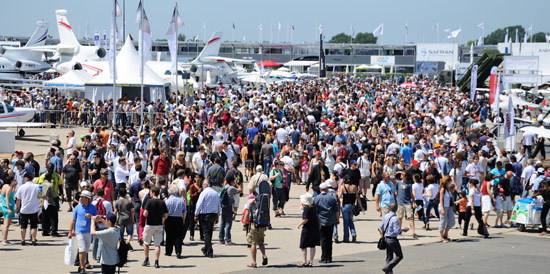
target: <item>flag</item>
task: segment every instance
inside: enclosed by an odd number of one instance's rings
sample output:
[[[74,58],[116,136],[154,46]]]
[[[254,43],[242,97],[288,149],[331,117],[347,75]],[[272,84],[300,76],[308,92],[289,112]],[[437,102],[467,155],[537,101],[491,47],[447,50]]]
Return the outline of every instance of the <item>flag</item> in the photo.
[[[446,29],[443,31],[447,33],[447,37],[448,39],[452,38],[451,35],[451,29]]]
[[[550,42],[550,34],[545,34],[546,41],[547,43]]]
[[[458,29],[451,32],[450,33],[450,37],[447,38],[457,38],[461,31],[461,28]]]
[[[530,34],[532,34],[533,27],[531,24],[530,27],[527,29]]]
[[[122,16],[122,11],[119,5],[117,0],[115,0],[115,13],[116,17],[118,17]]]
[[[94,46],[99,47],[100,47],[100,32],[99,30],[95,30],[94,35]]]
[[[109,65],[110,75],[114,82],[117,78],[116,59],[116,18],[117,14],[116,7],[112,14],[112,17],[110,33],[109,55]]]
[[[293,32],[295,29],[294,25],[293,24],[291,28]]]
[[[258,31],[262,31],[263,29],[263,25],[260,23],[257,28],[258,28]]]
[[[495,115],[498,114],[499,98],[497,87],[498,78],[497,73],[497,68],[498,67],[494,66],[491,68],[490,75],[490,86],[489,92],[490,90],[489,97],[489,102],[492,107],[492,110]]]
[[[107,48],[107,30],[104,29],[103,32],[103,48]]]
[[[484,23],[483,22],[479,24],[478,23],[478,28],[482,29],[483,31],[484,29]]]
[[[515,36],[515,43],[519,43],[519,40],[518,29],[516,29]]]
[[[244,35],[242,39],[244,42],[246,40],[246,36]]]
[[[318,29],[321,35],[323,32],[323,27],[321,23],[318,28]]]
[[[260,72],[260,76],[263,77],[265,73],[265,70],[263,62],[261,62],[260,65],[261,65]]]
[[[524,36],[523,43],[527,43],[528,37],[527,31],[526,33],[525,31]]]
[[[375,37],[379,37],[379,36],[383,35],[383,30],[384,24],[382,23],[372,32]]]
[[[140,66],[143,66],[145,61],[149,55],[152,44],[152,38],[150,26],[145,10],[142,7],[141,1],[139,2],[136,18],[136,23],[140,25],[139,28],[139,41],[141,41],[139,49],[140,62]],[[143,76],[142,71],[140,68],[140,76]],[[140,21],[143,15],[143,22]],[[143,48],[140,46],[143,45]]]
[[[509,36],[508,29],[506,29],[505,38],[504,39],[504,43],[508,43],[509,41]]]
[[[475,99],[475,95],[477,87],[477,77],[478,65],[474,65],[472,68],[471,73],[471,78],[470,95],[470,99],[473,103]]]
[[[181,18],[177,9],[177,4],[174,9],[172,17],[170,22],[169,27],[166,33],[166,37],[168,42],[172,65],[171,63],[171,74],[177,74],[177,37],[178,27],[184,25],[182,18]]]
[[[515,125],[514,121],[515,117],[515,113],[513,105],[512,96],[508,96],[508,107],[504,123],[504,138],[515,136]]]
[[[405,26],[405,28],[408,34],[408,23],[406,23]]]
[[[235,23],[233,22],[232,28],[235,30]]]
[[[439,23],[438,22],[431,28],[434,29],[439,29]]]
[[[86,26],[85,39],[88,40],[89,38],[89,25],[87,21]]]
[[[350,23],[351,35],[352,39],[355,39],[356,37],[354,29],[352,25]]]
[[[278,24],[278,31],[280,31],[282,26],[281,27],[281,23],[279,21]]]

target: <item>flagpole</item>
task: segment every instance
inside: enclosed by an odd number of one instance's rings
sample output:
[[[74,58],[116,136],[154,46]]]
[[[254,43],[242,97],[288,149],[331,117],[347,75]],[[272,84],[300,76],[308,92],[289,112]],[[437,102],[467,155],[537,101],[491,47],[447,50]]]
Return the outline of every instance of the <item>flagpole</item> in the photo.
[[[140,31],[141,35],[139,35],[139,41],[140,57],[141,63],[140,67],[141,77],[140,91],[141,93],[140,102],[141,102],[140,106],[141,110],[140,109],[141,114],[140,129],[142,129],[144,122],[144,79],[143,74],[144,70],[143,68],[144,66],[143,61],[144,63],[143,55],[144,51],[143,46],[143,32],[144,10],[144,5],[143,0],[141,0],[141,4],[140,17],[141,17],[140,24]]]
[[[125,0],[123,0],[123,9],[122,13],[123,19],[123,35],[122,37],[124,41],[126,38],[125,34],[126,28],[125,11]]]
[[[440,40],[439,37],[439,30],[440,26],[439,28],[439,22],[436,29],[437,37],[437,42],[438,44]]]
[[[179,97],[179,89],[178,80],[179,76],[178,63],[178,48],[179,50],[178,43],[178,18],[177,16],[179,16],[178,11],[178,4],[176,1],[176,8],[175,6],[176,12],[176,16],[175,20],[176,20],[174,23],[175,27],[176,47],[176,54],[175,58],[176,62],[176,72],[175,76],[176,94],[176,107],[178,107]]]
[[[111,76],[113,77],[113,129],[116,124],[116,107],[117,103],[116,98],[116,37],[115,27],[116,17],[116,0],[113,0],[113,9],[112,30],[111,29],[112,33],[111,39],[114,39],[114,41],[111,41],[111,45],[114,45],[111,50],[113,50],[113,66],[112,66],[114,71],[111,72]]]

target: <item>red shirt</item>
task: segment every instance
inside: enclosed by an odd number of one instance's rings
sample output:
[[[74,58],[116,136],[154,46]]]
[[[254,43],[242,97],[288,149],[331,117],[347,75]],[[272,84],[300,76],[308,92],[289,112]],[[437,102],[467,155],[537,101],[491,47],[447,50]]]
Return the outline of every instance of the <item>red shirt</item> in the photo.
[[[104,190],[104,199],[107,201],[111,202],[112,192],[113,194],[114,188],[114,187],[111,181],[109,180],[108,179],[106,183],[99,179],[94,182],[94,190],[101,188]]]
[[[168,158],[163,158],[160,156],[155,160],[154,165],[154,169],[156,166],[156,170],[155,174],[157,175],[161,175],[166,176],[169,174],[170,164]]]
[[[484,181],[482,184],[481,191],[482,191],[482,195],[484,196],[489,195],[488,191],[487,187],[488,189],[488,181]]]
[[[238,136],[235,143],[241,148],[242,148],[243,144],[243,140],[241,136]]]

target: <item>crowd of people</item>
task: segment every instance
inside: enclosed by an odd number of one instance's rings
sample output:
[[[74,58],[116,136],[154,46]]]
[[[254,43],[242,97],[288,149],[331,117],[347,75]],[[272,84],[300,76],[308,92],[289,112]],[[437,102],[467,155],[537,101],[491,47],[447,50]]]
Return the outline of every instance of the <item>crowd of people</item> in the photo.
[[[502,119],[502,113],[492,114],[483,95],[471,102],[468,95],[434,81],[413,79],[418,88],[402,88],[397,81],[375,77],[361,78],[338,76],[324,79],[259,86],[221,87],[197,96],[194,105],[177,104],[175,95],[166,102],[148,103],[143,125],[139,126],[139,100],[120,99],[117,105],[121,110],[111,126],[102,117],[107,117],[113,102],[98,103],[55,96],[32,95],[31,99],[13,94],[4,98],[10,104],[40,106],[48,110],[54,105],[64,110],[73,124],[86,125],[89,132],[79,138],[69,129],[66,142],[53,141],[43,164],[36,162],[32,153],[15,152],[11,159],[2,160],[2,210],[4,214],[3,243],[8,245],[7,232],[13,218],[18,217],[22,232],[21,244],[25,244],[25,231],[29,222],[32,231],[31,244],[37,245],[36,231],[38,220],[42,222],[42,236],[58,235],[58,211],[64,202],[73,215],[68,237],[76,237],[79,254],[76,264],[82,274],[89,266],[88,251],[92,245],[93,259],[99,260],[107,273],[111,273],[118,262],[114,240],[138,243],[144,246],[144,266],[150,266],[150,247],[154,245],[154,266],[159,267],[160,246],[165,246],[165,254],[181,257],[182,244],[188,232],[192,242],[198,229],[204,256],[215,257],[212,242],[214,225],[219,224],[218,242],[224,245],[233,245],[231,237],[232,224],[239,212],[251,254],[250,267],[257,267],[257,247],[262,253],[261,265],[269,264],[264,245],[265,230],[271,228],[272,223],[264,223],[262,215],[269,214],[275,218],[284,218],[291,187],[305,187],[306,194],[300,196],[302,212],[300,248],[302,253],[301,267],[313,266],[316,246],[321,246],[321,263],[332,263],[332,242],[356,242],[359,236],[352,218],[367,210],[367,197],[371,198],[381,217],[380,233],[387,237],[388,263],[383,271],[390,273],[403,256],[396,236],[410,229],[416,239],[421,228],[430,231],[430,219],[439,218],[440,242],[452,242],[450,229],[455,226],[456,214],[464,236],[473,228],[472,216],[478,221],[477,232],[484,237],[489,237],[489,229],[516,225],[511,220],[513,204],[519,197],[543,196],[543,217],[550,208],[550,170],[543,151],[539,158],[531,150],[533,144],[544,143],[544,138],[526,135],[518,151],[510,151],[496,145],[499,139],[491,124]],[[262,182],[269,183],[269,207],[265,203]],[[489,212],[496,212],[496,224],[488,224]],[[517,116],[530,115],[528,109],[517,107]],[[244,209],[239,210],[240,199],[247,198]],[[543,219],[541,236],[546,234],[546,223]],[[45,115],[40,121],[53,119]]]

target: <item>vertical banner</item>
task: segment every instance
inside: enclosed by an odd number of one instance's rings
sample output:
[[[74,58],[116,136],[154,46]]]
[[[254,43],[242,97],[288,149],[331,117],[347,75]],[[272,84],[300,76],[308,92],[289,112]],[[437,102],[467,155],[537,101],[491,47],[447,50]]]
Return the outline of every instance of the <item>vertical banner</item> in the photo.
[[[508,96],[508,107],[504,123],[504,138],[509,138],[507,137],[515,136],[515,126],[514,121],[515,117],[515,113],[512,100],[512,96]]]
[[[100,32],[99,30],[95,30],[94,35],[94,46],[99,47],[100,47]]]
[[[107,30],[103,30],[103,48],[107,49]]]
[[[321,32],[320,37],[320,46],[319,65],[319,77],[323,78],[326,77],[326,71],[325,56],[323,46],[323,36]]]
[[[473,102],[475,99],[475,95],[477,87],[477,77],[478,65],[474,65],[472,68],[471,73],[471,77],[470,96],[470,100]]]
[[[498,113],[498,102],[495,103],[497,95],[497,83],[498,79],[497,74],[497,68],[498,67],[494,66],[491,68],[490,81],[490,87],[489,102],[492,107],[492,109],[494,113]],[[496,110],[495,107],[494,107],[496,104]]]

